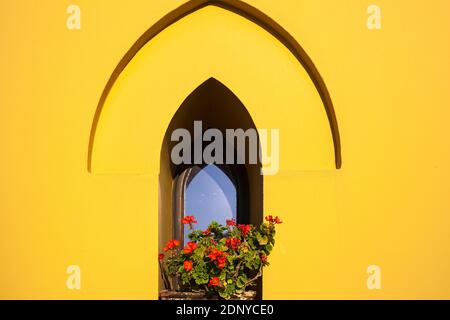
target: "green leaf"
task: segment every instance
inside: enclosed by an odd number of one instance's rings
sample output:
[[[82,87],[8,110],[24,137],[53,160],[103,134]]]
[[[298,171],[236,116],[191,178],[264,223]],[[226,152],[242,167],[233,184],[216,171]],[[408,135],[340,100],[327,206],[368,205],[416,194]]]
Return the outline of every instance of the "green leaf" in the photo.
[[[256,236],[257,240],[260,245],[267,245],[268,241],[268,237],[266,236],[262,236],[262,235],[258,233]]]
[[[243,274],[240,274],[236,282],[236,286],[239,288],[243,288],[248,279],[246,274],[245,273],[241,273]]]
[[[228,299],[226,300],[230,299],[230,295],[225,291],[220,291],[219,294],[219,296],[223,298],[224,299]]]
[[[209,281],[209,276],[207,272],[195,272],[193,275],[193,277],[195,281],[196,284],[199,285],[207,284]]]

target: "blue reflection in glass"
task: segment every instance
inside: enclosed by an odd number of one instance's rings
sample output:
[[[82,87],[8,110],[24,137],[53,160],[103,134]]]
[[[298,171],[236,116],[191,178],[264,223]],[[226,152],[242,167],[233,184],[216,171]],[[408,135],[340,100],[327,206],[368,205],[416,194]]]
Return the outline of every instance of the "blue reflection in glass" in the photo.
[[[193,225],[195,229],[205,230],[210,223],[214,220],[224,225],[227,219],[236,219],[236,209],[237,205],[236,196],[236,189],[232,182],[224,172],[215,165],[208,165],[198,172],[186,187],[185,196],[185,216],[194,215],[199,223]],[[188,226],[184,226],[184,243],[188,242],[187,234],[189,233]]]

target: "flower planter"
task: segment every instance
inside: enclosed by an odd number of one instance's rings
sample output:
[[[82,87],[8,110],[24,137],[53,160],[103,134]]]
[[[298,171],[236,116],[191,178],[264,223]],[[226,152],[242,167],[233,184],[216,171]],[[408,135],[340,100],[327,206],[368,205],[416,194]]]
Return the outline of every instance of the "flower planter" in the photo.
[[[184,292],[165,290],[161,290],[159,296],[159,300],[219,300],[220,298],[216,295],[206,294],[208,293],[204,291],[188,292]],[[231,296],[231,300],[256,300],[256,292],[250,290],[238,295]]]
[[[248,289],[257,285],[257,281],[261,278],[264,267],[269,265],[268,256],[272,250],[275,243],[275,225],[282,223],[278,217],[266,216],[266,222],[257,227],[247,224],[237,224],[235,220],[226,220],[226,227],[213,220],[206,230],[195,230],[192,225],[198,222],[194,216],[185,216],[182,220],[182,224],[188,224],[190,231],[188,235],[189,241],[180,249],[181,241],[176,239],[169,240],[164,248],[164,253],[158,255],[160,271],[165,290],[161,291],[159,296],[160,300],[216,300],[221,299],[230,300],[255,300],[257,296],[256,292]]]

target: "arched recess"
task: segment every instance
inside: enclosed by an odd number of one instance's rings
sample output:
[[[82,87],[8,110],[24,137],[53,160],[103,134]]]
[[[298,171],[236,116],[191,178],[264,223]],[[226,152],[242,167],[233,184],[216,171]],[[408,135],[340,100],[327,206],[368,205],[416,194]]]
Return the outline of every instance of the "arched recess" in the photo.
[[[171,135],[174,130],[181,128],[187,129],[194,138],[194,121],[202,121],[203,130],[210,128],[219,129],[225,138],[225,129],[256,129],[253,119],[243,104],[233,92],[216,79],[210,78],[193,91],[183,102],[173,117],[165,133],[162,144],[160,158],[159,185],[159,245],[160,251],[169,239],[183,239],[181,220],[183,213],[184,192],[189,179],[193,177],[195,171],[209,164],[204,162],[195,164],[193,155],[190,164],[175,165],[171,159],[171,151],[177,142],[171,141]],[[263,177],[260,173],[261,165],[259,161],[255,164],[249,164],[247,160],[245,164],[216,164],[230,179],[236,187],[237,211],[237,223],[251,223],[257,225],[263,221]],[[227,140],[223,145],[223,149],[220,153],[225,157],[227,152],[226,143],[231,143]],[[258,282],[258,294],[262,295],[262,281]],[[248,158],[249,148],[247,146],[245,155],[239,155]],[[203,148],[207,146],[208,142],[204,142]],[[192,150],[194,150],[194,141],[192,141]],[[235,159],[238,152],[235,148]],[[259,136],[257,142],[259,146]]]
[[[337,121],[330,95],[324,82],[313,62],[295,39],[275,21],[257,9],[239,0],[191,0],[169,13],[157,22],[140,37],[125,55],[114,70],[107,83],[102,94],[95,113],[90,135],[88,153],[88,171],[93,172],[124,172],[128,173],[147,172],[144,165],[135,160],[145,153],[131,144],[127,147],[131,152],[126,152],[132,156],[118,161],[114,154],[108,154],[115,146],[118,154],[123,154],[123,142],[120,146],[115,142],[120,134],[107,131],[112,129],[108,128],[103,131],[99,129],[102,118],[107,118],[105,122],[110,121],[111,115],[105,115],[105,104],[113,105],[124,104],[120,97],[126,96],[122,93],[130,88],[125,84],[131,84],[127,80],[137,73],[138,65],[143,63],[146,56],[150,56],[148,47],[152,42],[155,49],[154,57],[162,57],[158,54],[159,46],[168,45],[168,37],[172,41],[186,41],[182,38],[174,39],[167,35],[173,26],[185,26],[182,21],[187,19],[208,7],[216,7],[237,15],[250,23],[258,26],[272,36],[282,45],[284,50],[288,50],[299,64],[303,70],[296,70],[306,74],[320,100],[326,115],[328,129],[331,137],[335,168],[340,168],[342,163],[340,139]],[[256,118],[260,116],[252,110],[258,107],[252,102],[247,104],[246,99],[250,100],[252,95],[261,95],[261,100],[266,100],[262,96],[275,88],[254,88],[258,85],[264,87],[265,83],[261,79],[269,76],[265,74],[255,74],[254,79],[262,83],[254,86],[240,87],[233,88],[244,101]],[[290,111],[280,108],[284,113],[293,112],[295,117],[301,121],[308,118],[309,124],[301,125],[305,130],[322,130],[322,126],[316,125],[322,120],[313,121],[312,117],[301,115],[301,110],[316,107],[317,103],[314,98],[308,97],[308,103],[289,106]],[[300,139],[304,137],[310,141],[303,144],[298,142],[297,148],[300,152],[289,154],[290,159],[299,159],[298,155],[302,154],[305,159],[319,148],[328,144],[325,138],[318,142],[316,133],[310,136],[299,135]],[[296,82],[285,79],[284,84],[281,77],[280,81],[288,92],[297,91],[307,95],[311,94],[311,89],[305,81],[301,81],[297,88],[291,89],[288,84]],[[255,38],[245,39],[242,31],[239,45],[245,50],[245,46],[251,47],[255,46],[254,53],[255,57],[264,51],[258,50]],[[192,47],[203,47],[203,45],[217,40],[206,36],[197,44],[192,44]],[[206,76],[199,70],[196,74],[189,75],[191,84]],[[223,70],[218,71],[216,63],[209,71],[209,76],[221,76]],[[157,91],[163,85],[170,86],[162,80],[158,85],[155,80],[154,87],[153,98],[157,95]],[[192,52],[191,56],[199,56],[199,61],[186,61],[185,63],[193,65],[200,64],[206,59]],[[281,65],[282,77],[289,73],[290,66]],[[312,163],[322,156],[311,156],[311,162],[307,161],[306,169],[310,169]],[[287,168],[291,170],[302,169],[302,164],[298,168],[294,165],[288,165]],[[179,97],[186,93],[180,91],[174,90],[174,96]],[[209,28],[215,22],[212,18],[207,26],[203,24],[202,28]],[[227,61],[230,65],[234,64],[242,69],[240,64],[233,61]],[[275,65],[275,59],[267,62],[266,68],[270,68],[269,63]],[[281,59],[287,59],[282,51],[278,49]],[[185,47],[178,51],[182,60],[184,51]],[[259,113],[268,112],[267,108],[262,106]],[[139,133],[137,128],[130,136],[130,138]],[[150,96],[143,100],[147,103],[152,101]],[[274,94],[273,101],[281,100]],[[179,71],[182,76],[188,69]],[[225,79],[232,85],[233,79]],[[228,45],[224,37],[223,46]],[[275,89],[280,90],[279,97],[283,96],[279,87]],[[326,165],[319,165],[320,169],[328,166]],[[111,159],[115,159],[116,163],[111,164]],[[159,108],[155,105],[147,106],[153,108]],[[295,146],[289,146],[289,150],[293,150]],[[145,90],[142,86],[138,86],[141,91]],[[307,147],[314,144],[320,147]],[[155,101],[159,101],[160,97],[156,97]],[[239,71],[236,71],[237,77],[239,77]],[[268,56],[272,54],[265,51]],[[204,62],[203,67],[209,63]],[[130,161],[134,163],[127,166]],[[104,161],[105,157],[110,160]],[[199,17],[195,15],[194,20]]]

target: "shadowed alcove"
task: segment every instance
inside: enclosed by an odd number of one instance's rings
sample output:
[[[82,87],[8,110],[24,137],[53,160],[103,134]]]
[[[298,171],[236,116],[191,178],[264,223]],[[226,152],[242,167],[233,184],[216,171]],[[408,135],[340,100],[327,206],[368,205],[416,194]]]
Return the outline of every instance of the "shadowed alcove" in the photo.
[[[171,141],[171,136],[173,131],[180,128],[188,130],[192,138],[192,150],[194,150],[194,144],[201,136],[194,137],[194,121],[201,121],[203,131],[212,128],[219,130],[225,138],[225,129],[257,129],[250,115],[240,100],[224,85],[214,78],[210,78],[193,91],[181,105],[173,117],[168,127],[163,140],[160,161],[159,186],[159,246],[161,250],[169,239],[177,239],[183,242],[184,236],[184,230],[181,221],[185,213],[185,199],[186,189],[190,182],[206,167],[213,165],[221,170],[228,178],[234,186],[236,195],[236,219],[238,223],[261,224],[263,215],[263,178],[259,158],[256,164],[249,164],[249,160],[242,164],[237,164],[237,157],[240,156],[249,159],[249,139],[246,139],[245,156],[234,149],[234,164],[218,163],[194,163],[194,157],[191,152],[191,162],[177,165],[171,160],[171,151],[178,141]],[[232,141],[224,141],[221,156],[226,160],[227,146]],[[258,296],[261,297],[261,281],[258,283]],[[212,212],[209,220],[219,220]],[[203,142],[203,149],[211,142]],[[195,211],[188,213],[195,215]],[[259,147],[259,136],[257,142]]]

